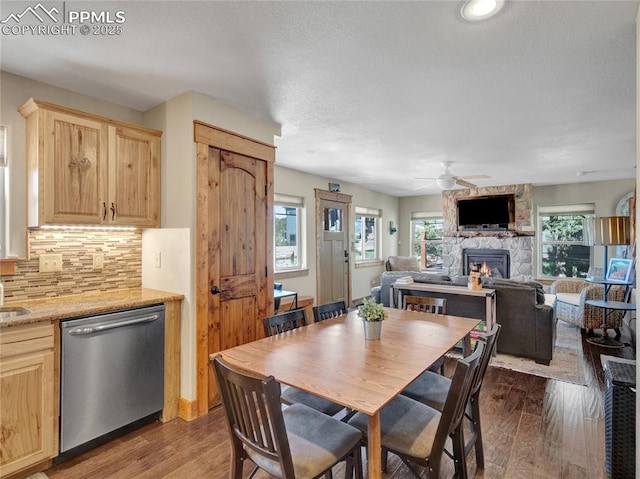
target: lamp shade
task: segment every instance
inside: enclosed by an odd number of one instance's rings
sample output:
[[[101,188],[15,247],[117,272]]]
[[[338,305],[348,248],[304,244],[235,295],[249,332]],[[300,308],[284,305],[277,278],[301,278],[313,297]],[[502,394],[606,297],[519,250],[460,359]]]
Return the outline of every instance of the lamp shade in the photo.
[[[631,241],[630,228],[630,216],[611,216],[609,217],[602,217],[596,218],[595,227],[595,244],[608,246],[609,245],[629,245]]]
[[[454,187],[456,183],[456,179],[451,176],[442,175],[436,179],[436,183],[438,187],[444,190],[446,190]]]

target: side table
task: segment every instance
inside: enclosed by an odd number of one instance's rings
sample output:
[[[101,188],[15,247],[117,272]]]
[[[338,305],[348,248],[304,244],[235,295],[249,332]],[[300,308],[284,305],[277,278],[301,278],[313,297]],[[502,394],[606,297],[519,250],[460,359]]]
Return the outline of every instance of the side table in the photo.
[[[624,347],[624,344],[616,339],[609,337],[606,332],[606,328],[608,327],[607,316],[615,311],[636,311],[636,304],[617,301],[593,300],[587,300],[585,304],[603,309],[603,336],[599,337],[590,337],[585,340],[591,344],[592,344],[604,347],[615,348],[620,348]]]

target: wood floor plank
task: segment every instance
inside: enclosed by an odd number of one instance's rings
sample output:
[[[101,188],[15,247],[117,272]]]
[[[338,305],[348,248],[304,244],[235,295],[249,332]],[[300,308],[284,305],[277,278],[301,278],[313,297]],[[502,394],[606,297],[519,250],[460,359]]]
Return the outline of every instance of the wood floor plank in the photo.
[[[537,459],[535,464],[533,477],[538,478],[561,478],[563,465],[562,454],[562,443],[553,442],[544,436],[540,436],[536,445],[536,455]]]
[[[585,441],[587,450],[589,478],[593,479],[600,479],[606,477],[605,468],[605,440],[604,421],[600,419],[585,419]]]
[[[563,459],[569,463],[583,466],[587,464],[587,452],[585,438],[584,409],[583,400],[583,387],[577,385],[566,383],[564,386],[564,395],[563,402],[564,408],[563,421]]]
[[[536,460],[536,447],[541,429],[541,417],[525,413],[521,415],[519,425],[506,469],[506,475],[510,478],[528,478],[533,477]]]

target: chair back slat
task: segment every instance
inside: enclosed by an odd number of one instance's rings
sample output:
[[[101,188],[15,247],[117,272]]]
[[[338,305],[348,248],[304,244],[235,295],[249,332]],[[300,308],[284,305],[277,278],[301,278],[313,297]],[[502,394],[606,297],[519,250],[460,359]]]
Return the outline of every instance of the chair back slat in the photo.
[[[421,296],[407,295],[403,297],[403,309],[408,310],[419,311],[437,314],[446,314],[446,299],[444,298],[427,297]]]
[[[466,406],[470,396],[471,386],[485,346],[483,342],[477,341],[475,351],[468,357],[457,360],[456,367],[442,412],[442,416],[440,420],[433,445],[432,452],[444,450],[445,443],[450,434],[461,427],[461,423],[463,418]]]
[[[314,322],[318,322],[321,321],[346,314],[348,311],[346,304],[344,300],[339,300],[341,301],[336,301],[319,305],[313,307]]]
[[[263,319],[263,323],[265,334],[265,336],[270,336],[291,330],[299,327],[306,326],[307,322],[306,312],[304,308],[300,308],[275,315]]]
[[[248,372],[239,370],[224,361],[220,355],[215,355],[212,360],[213,367],[220,392],[233,447],[239,456],[244,446],[250,456],[252,452],[280,464],[284,477],[294,477],[293,463],[280,403],[280,386],[272,376],[266,378],[254,375]]]
[[[477,338],[485,343],[485,348],[476,371],[470,393],[470,397],[475,395],[479,392],[482,385],[483,379],[489,364],[490,360],[494,353],[497,346],[497,341],[501,327],[499,323],[494,323],[491,330]]]

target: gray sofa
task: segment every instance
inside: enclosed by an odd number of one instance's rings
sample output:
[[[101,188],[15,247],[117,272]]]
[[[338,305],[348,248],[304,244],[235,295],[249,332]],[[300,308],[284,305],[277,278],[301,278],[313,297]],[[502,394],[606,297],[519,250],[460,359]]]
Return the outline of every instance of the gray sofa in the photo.
[[[498,352],[534,359],[538,363],[548,365],[552,359],[556,330],[556,319],[554,310],[555,296],[545,295],[541,286],[533,282],[525,283],[502,279],[496,279],[483,286],[496,290],[496,321],[502,326],[497,345]],[[389,307],[390,301],[390,286],[400,277],[411,276],[415,282],[419,282],[446,285],[467,286],[467,277],[459,277],[451,279],[445,275],[412,271],[384,271],[381,276],[381,285],[372,289],[371,294],[378,301]],[[412,291],[408,294],[443,297],[447,300],[447,314],[485,320],[485,300],[481,297],[442,294],[422,291]]]

